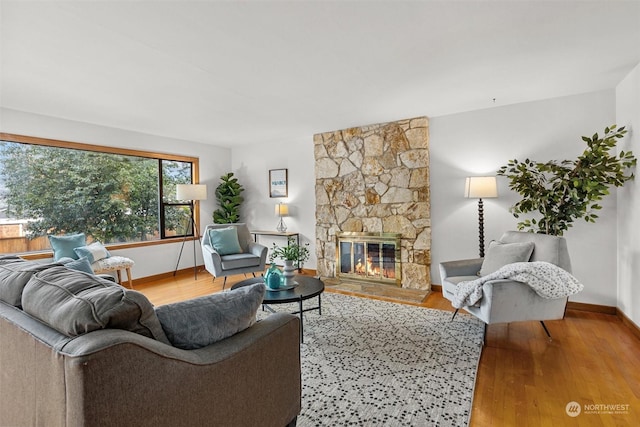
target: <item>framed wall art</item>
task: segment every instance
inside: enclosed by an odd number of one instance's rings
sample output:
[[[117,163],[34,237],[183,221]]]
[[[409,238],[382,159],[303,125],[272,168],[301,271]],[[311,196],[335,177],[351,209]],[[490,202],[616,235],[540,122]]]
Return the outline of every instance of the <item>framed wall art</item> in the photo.
[[[288,197],[288,169],[273,169],[269,171],[269,189],[271,198],[284,197]]]

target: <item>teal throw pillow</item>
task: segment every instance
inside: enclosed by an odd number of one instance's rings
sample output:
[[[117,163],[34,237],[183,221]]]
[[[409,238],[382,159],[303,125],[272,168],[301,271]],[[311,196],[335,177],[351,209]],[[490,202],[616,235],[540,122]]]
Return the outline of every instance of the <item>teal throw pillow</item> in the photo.
[[[209,230],[209,236],[212,247],[221,255],[228,255],[242,253],[241,247],[239,243],[236,227],[231,226],[226,228],[214,229]]]
[[[64,258],[58,261],[62,262],[64,266],[68,268],[73,270],[80,271],[90,274],[95,274],[91,266],[89,259],[85,256],[80,258],[76,260],[69,258]]]
[[[48,236],[51,247],[54,253],[54,261],[57,261],[64,257],[68,257],[74,259],[78,259],[79,257],[74,251],[75,248],[81,247],[86,245],[86,237],[84,233],[78,233],[78,234],[55,236],[50,235]]]
[[[95,242],[89,245],[74,248],[75,253],[79,258],[84,257],[88,258],[89,263],[91,264],[102,259],[108,258],[110,254],[101,242]]]

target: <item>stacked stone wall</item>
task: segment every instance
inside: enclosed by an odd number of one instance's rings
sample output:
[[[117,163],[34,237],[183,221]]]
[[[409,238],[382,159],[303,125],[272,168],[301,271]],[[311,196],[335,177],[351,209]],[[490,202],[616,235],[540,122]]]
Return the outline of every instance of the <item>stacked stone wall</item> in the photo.
[[[427,116],[411,119],[323,133],[314,135],[316,211],[316,249],[318,273],[324,277],[335,277],[336,251],[336,231],[401,233],[402,287],[416,289],[430,289],[431,237],[429,184],[429,137]]]

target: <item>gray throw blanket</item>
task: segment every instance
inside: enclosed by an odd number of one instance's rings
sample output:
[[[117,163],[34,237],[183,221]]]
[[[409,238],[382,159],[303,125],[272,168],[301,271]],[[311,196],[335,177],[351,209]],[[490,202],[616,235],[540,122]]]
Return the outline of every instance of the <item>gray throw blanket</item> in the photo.
[[[537,262],[519,262],[506,265],[495,272],[472,281],[460,282],[457,287],[452,303],[453,307],[460,308],[476,304],[483,297],[482,285],[490,280],[505,279],[522,282],[528,285],[542,298],[551,299],[567,297],[583,290],[584,286],[572,275],[565,270],[551,263],[535,261]]]

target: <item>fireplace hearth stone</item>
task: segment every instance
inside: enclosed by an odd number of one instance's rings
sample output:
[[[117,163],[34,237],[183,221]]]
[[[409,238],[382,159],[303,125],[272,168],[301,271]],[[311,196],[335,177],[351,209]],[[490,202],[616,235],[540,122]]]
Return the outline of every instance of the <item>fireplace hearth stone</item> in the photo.
[[[404,303],[417,304],[421,304],[429,294],[431,290],[413,289],[401,288],[384,284],[370,283],[359,281],[354,281],[337,278],[324,278],[323,276],[322,280],[325,284],[325,289],[330,292],[334,292],[364,296],[377,298]]]

